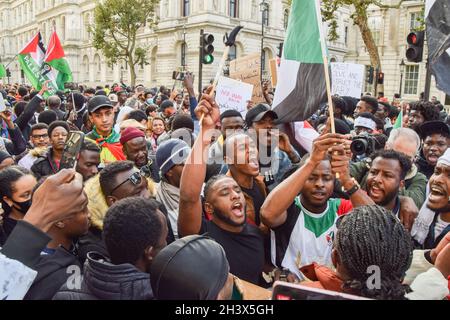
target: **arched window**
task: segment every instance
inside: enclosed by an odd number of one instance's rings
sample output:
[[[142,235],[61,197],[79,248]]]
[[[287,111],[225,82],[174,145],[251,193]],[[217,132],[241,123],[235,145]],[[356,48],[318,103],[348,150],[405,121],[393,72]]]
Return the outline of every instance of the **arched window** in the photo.
[[[61,19],[61,35],[60,37],[62,41],[64,41],[66,36],[66,20],[65,16],[62,16]]]
[[[94,63],[95,77],[95,81],[100,81],[101,75],[101,64],[100,57],[97,53],[94,57]]]
[[[82,67],[82,75],[79,77],[83,80],[81,81],[89,81],[89,75],[90,71],[89,64],[89,60],[88,56],[85,55],[83,58]]]

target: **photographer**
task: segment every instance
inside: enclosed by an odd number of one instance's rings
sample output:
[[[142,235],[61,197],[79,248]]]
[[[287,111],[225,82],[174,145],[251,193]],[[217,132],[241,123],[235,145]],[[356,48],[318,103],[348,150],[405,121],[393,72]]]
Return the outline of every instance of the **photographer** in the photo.
[[[351,150],[353,154],[352,161],[356,162],[365,160],[367,158],[374,152],[384,148],[387,138],[385,135],[378,133],[377,129],[377,125],[374,116],[370,113],[362,113],[355,119],[354,128],[355,126],[354,135],[352,139]]]

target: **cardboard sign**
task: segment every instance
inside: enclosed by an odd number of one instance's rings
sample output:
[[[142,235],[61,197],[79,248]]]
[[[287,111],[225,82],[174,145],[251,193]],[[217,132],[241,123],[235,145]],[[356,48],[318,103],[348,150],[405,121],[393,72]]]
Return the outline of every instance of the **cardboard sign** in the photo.
[[[272,87],[276,87],[277,83],[277,76],[278,68],[277,59],[271,59],[269,62],[270,71],[271,77],[271,81]]]
[[[342,96],[348,96],[360,99],[362,91],[364,82],[364,65],[359,64],[347,63],[338,63],[336,62],[331,64],[332,95],[336,94]]]
[[[261,82],[261,57],[259,53],[254,53],[241,58],[236,59],[230,62],[230,78],[238,80],[253,85],[253,92],[251,100],[256,104],[262,102],[266,102],[262,93]]]
[[[239,111],[244,118],[247,111],[247,101],[251,100],[253,91],[253,85],[242,82],[225,77],[221,76],[218,81],[218,84],[216,88],[216,101],[219,105],[221,113],[227,110],[233,109]]]

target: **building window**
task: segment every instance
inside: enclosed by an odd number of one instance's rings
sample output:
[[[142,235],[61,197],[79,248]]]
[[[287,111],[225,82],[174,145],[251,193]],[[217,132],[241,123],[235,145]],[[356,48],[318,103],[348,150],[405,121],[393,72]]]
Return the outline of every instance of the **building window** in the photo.
[[[288,26],[289,16],[289,10],[287,9],[285,9],[284,12],[283,25],[285,30],[286,30]]]
[[[186,66],[186,43],[182,43],[181,46],[181,66]]]
[[[232,18],[238,18],[238,13],[239,1],[237,0],[229,0],[229,13]]]
[[[423,18],[423,13],[421,12],[414,12],[410,14],[410,24],[409,26],[410,32],[415,31],[421,27],[421,25]]]
[[[405,81],[404,94],[407,94],[416,95],[417,93],[419,74],[419,65],[407,65],[405,69]]]
[[[228,58],[229,61],[235,60],[237,57],[237,49],[236,45],[232,45],[234,46],[231,46],[229,51]]]
[[[184,17],[189,16],[190,12],[190,1],[188,0],[182,0],[182,16]]]
[[[344,44],[347,45],[348,43],[348,26],[345,26],[344,33]]]
[[[267,5],[266,9],[263,11],[262,16],[263,20],[263,24],[266,26],[269,26],[269,6]]]
[[[376,45],[380,45],[381,43],[381,17],[371,17],[373,18],[369,18],[369,27],[372,33],[373,38]]]

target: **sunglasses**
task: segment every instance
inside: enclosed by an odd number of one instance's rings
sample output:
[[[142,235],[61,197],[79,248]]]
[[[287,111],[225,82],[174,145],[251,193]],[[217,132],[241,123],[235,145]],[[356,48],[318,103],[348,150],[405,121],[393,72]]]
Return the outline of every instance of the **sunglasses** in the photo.
[[[129,181],[134,185],[137,186],[141,184],[143,176],[143,172],[139,171],[137,172],[135,172],[129,177],[124,181],[119,184],[111,190],[110,194],[111,194],[117,189],[124,184]]]

